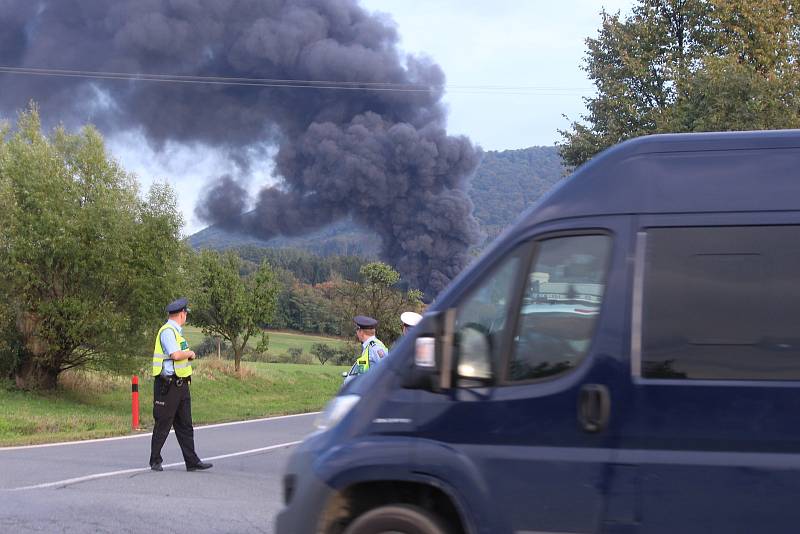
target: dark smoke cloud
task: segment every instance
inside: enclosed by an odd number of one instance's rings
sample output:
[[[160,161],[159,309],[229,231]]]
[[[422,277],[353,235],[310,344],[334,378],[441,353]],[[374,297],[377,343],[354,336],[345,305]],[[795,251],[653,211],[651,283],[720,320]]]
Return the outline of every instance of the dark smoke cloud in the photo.
[[[0,74],[0,110],[8,115],[34,98],[46,116],[74,125],[90,120],[109,133],[137,128],[156,150],[168,141],[209,147],[227,154],[238,177],[246,174],[251,165],[263,164],[269,147],[278,146],[274,171],[279,185],[263,189],[255,200],[255,216],[240,217],[250,203],[245,189],[231,176],[223,176],[206,191],[197,210],[204,220],[265,237],[303,234],[349,215],[382,238],[382,257],[396,267],[410,284],[433,296],[468,262],[467,250],[481,238],[464,185],[476,166],[480,155],[467,138],[448,136],[441,96],[445,77],[438,66],[423,58],[401,56],[397,49],[398,36],[392,21],[366,12],[351,0],[0,0],[0,65],[132,73],[415,84],[430,88],[425,92],[394,92],[242,87],[40,77]]]

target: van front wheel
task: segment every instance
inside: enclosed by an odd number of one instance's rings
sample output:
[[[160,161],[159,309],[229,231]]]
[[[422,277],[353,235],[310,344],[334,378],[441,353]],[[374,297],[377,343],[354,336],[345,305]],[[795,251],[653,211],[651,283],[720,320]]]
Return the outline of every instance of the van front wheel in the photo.
[[[356,518],[347,528],[343,534],[382,534],[387,533],[410,534],[449,534],[449,531],[438,518],[420,507],[409,505],[389,505],[379,507],[369,511]]]

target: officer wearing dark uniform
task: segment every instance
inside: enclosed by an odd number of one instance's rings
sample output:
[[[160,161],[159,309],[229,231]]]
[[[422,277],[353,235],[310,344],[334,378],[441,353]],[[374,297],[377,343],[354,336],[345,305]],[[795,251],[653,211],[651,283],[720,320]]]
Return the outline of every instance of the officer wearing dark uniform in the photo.
[[[362,352],[357,361],[359,374],[366,372],[388,355],[388,350],[384,344],[376,337],[376,328],[379,322],[371,317],[363,316],[357,316],[353,319],[356,326],[356,335],[358,339],[362,344]]]
[[[150,466],[153,471],[163,471],[161,450],[173,426],[188,471],[203,470],[213,467],[211,463],[202,462],[195,452],[191,411],[190,385],[192,372],[191,363],[196,354],[188,348],[188,343],[182,336],[182,328],[187,319],[189,310],[187,298],[181,298],[167,305],[166,310],[169,316],[167,323],[160,328],[155,340],[152,368],[154,379],[154,401],[153,414],[155,421],[151,444]]]

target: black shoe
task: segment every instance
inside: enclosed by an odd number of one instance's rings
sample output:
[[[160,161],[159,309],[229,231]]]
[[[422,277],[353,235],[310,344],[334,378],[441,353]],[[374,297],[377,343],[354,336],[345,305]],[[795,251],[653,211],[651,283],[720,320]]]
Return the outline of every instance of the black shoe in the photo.
[[[211,468],[214,464],[203,462],[202,461],[194,465],[186,467],[187,471],[205,470]]]
[[[151,470],[156,471],[163,471],[163,468],[161,463],[160,462],[158,463],[151,464]]]

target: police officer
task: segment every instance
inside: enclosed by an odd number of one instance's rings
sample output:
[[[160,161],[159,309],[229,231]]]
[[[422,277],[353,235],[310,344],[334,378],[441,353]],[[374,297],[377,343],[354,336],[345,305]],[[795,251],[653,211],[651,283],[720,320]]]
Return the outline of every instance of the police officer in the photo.
[[[420,314],[411,311],[407,311],[402,313],[400,317],[402,325],[402,334],[405,335],[407,331],[418,324],[422,318]]]
[[[379,322],[371,317],[363,316],[357,316],[353,319],[356,326],[356,336],[362,344],[362,352],[357,361],[359,368],[359,373],[363,373],[369,370],[373,366],[377,364],[388,355],[388,350],[384,344],[376,337],[376,328]]]
[[[167,305],[168,321],[160,328],[156,337],[152,366],[152,374],[154,378],[154,401],[153,414],[155,421],[151,444],[150,466],[153,471],[163,471],[161,451],[172,426],[180,446],[187,471],[204,470],[212,467],[211,463],[202,462],[195,452],[191,411],[190,385],[192,371],[191,362],[195,357],[195,353],[188,348],[188,343],[182,336],[182,327],[186,322],[189,310],[187,298],[180,298]]]

